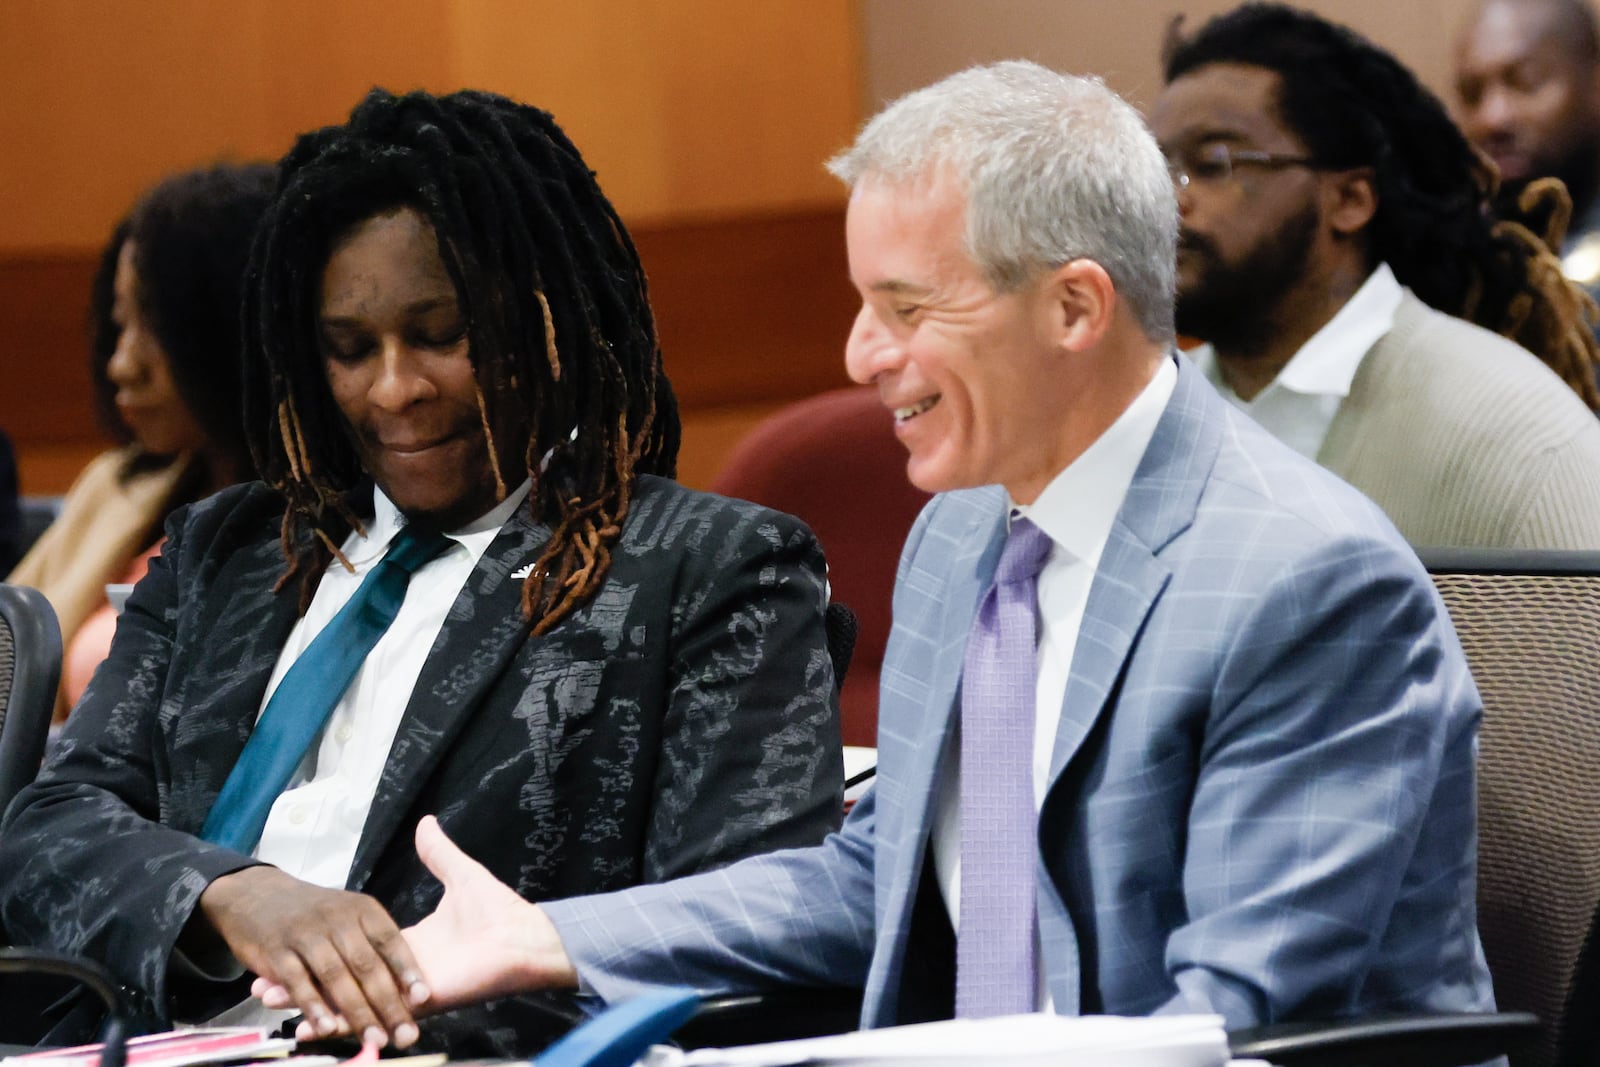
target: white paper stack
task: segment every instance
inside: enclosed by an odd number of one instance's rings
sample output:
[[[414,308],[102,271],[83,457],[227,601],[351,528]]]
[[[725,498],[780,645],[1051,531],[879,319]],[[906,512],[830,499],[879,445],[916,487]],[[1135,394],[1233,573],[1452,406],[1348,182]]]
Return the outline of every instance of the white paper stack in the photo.
[[[1132,1018],[1108,1016],[1067,1017],[1050,1014],[1032,1014],[977,1020],[955,1020],[857,1032],[836,1036],[723,1049],[705,1049],[689,1052],[659,1047],[639,1062],[644,1067],[884,1067],[914,1063],[922,1067],[973,1067],[976,1063],[1016,1067],[1224,1067],[1230,1061],[1223,1019],[1215,1014]]]

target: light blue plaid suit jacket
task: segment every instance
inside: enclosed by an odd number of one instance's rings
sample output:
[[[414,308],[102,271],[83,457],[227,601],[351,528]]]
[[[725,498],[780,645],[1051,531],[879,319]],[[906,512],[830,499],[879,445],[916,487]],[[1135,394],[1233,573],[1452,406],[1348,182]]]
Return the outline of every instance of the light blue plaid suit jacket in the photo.
[[[1183,359],[1178,382],[1110,535],[1083,618],[1038,831],[1042,961],[1058,1012],[1217,1011],[1233,1026],[1412,1009],[1480,1010],[1494,1003],[1475,924],[1475,737],[1481,706],[1456,639],[1426,574],[1390,524],[1363,496],[1283,446],[1223,402]],[[951,740],[965,638],[1002,546],[1007,501],[998,487],[941,495],[930,504],[908,538],[896,584],[893,631],[881,680],[879,777],[841,830],[817,848],[776,853],[682,881],[547,905],[580,975],[608,1001],[662,982],[738,991],[785,983],[866,985],[863,1025],[894,1024],[913,904],[929,841],[940,757]]]

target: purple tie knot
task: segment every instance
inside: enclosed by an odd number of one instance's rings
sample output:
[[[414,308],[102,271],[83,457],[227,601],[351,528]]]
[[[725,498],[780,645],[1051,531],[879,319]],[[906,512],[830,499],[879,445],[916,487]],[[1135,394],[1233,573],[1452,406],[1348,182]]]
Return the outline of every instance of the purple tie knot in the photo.
[[[1011,584],[1021,581],[1030,581],[1037,576],[1049,553],[1052,542],[1048,535],[1028,519],[1019,516],[1012,520],[1008,536],[997,568],[996,581],[1001,584]]]

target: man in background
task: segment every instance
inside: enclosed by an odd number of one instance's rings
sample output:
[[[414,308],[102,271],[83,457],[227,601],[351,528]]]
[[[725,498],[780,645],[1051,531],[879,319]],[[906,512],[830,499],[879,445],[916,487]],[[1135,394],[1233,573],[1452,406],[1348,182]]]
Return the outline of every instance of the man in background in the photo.
[[[1572,200],[1572,216],[1561,251],[1564,273],[1594,293],[1600,284],[1600,26],[1587,0],[1482,0],[1458,41],[1456,84],[1462,125],[1469,138],[1493,160],[1501,173],[1501,203],[1511,205],[1533,180],[1550,176],[1564,183]]]
[[[1525,228],[1496,220],[1487,208],[1492,178],[1438,102],[1392,56],[1344,28],[1281,4],[1248,4],[1168,43],[1165,89],[1150,113],[1151,126],[1172,166],[1181,218],[1176,303],[1178,331],[1208,343],[1192,355],[1214,386],[1278,437],[1372,497],[1414,545],[1600,549],[1600,424],[1595,420],[1594,348],[1579,295],[1555,270],[1547,249]]]

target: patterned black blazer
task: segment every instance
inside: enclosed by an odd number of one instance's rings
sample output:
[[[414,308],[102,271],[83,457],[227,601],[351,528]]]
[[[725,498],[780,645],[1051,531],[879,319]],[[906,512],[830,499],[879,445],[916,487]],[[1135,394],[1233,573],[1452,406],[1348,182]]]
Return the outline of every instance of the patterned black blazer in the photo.
[[[449,612],[403,715],[346,886],[372,894],[405,926],[432,911],[442,891],[414,854],[416,820],[430,811],[461,846],[530,900],[550,899],[667,879],[763,851],[817,842],[838,823],[842,774],[836,704],[823,624],[825,585],[822,552],[805,526],[781,513],[644,477],[599,593],[546,635],[533,639],[520,611],[520,569],[532,562],[549,531],[519,512],[498,534]],[[164,549],[128,602],[111,649],[36,783],[17,798],[0,832],[0,916],[13,943],[45,946],[98,959],[148,1003],[154,1020],[201,1017],[238,997],[238,987],[174,977],[174,943],[208,882],[255,861],[195,838],[254,724],[271,671],[296,618],[296,590],[271,591],[284,566],[279,541],[282,498],[259,483],[227,490],[172,517]],[[425,1035],[459,1055],[523,1052],[539,1028],[516,1003],[499,1002],[424,1025]]]

